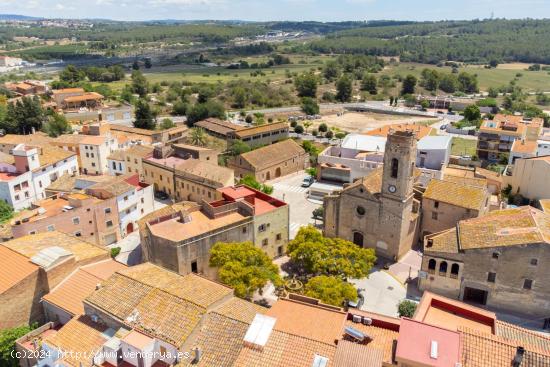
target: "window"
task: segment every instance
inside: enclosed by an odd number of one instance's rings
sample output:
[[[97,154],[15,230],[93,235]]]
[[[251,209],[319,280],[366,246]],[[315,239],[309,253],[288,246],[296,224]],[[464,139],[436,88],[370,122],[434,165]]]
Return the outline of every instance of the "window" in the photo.
[[[32,230],[34,231],[30,231],[29,234],[29,235],[33,235],[36,234],[36,231]]]
[[[492,258],[494,259],[498,259],[500,255],[501,254],[497,252],[493,252],[492,254]]]
[[[366,214],[366,211],[364,207],[360,206],[359,206],[357,207],[356,208],[356,213],[360,216],[362,216]]]
[[[128,200],[128,196],[124,196],[124,201],[127,201]]]
[[[19,195],[15,195],[15,197],[14,197],[16,201],[20,200],[20,196]]]
[[[144,198],[141,198],[141,203],[144,204]]]
[[[24,192],[25,198],[29,198],[29,192],[25,192],[25,194]]]
[[[82,232],[78,231],[73,234],[77,237],[81,237],[81,233]]]
[[[113,226],[113,224],[112,220],[109,220],[105,222],[106,226],[107,228],[108,226],[108,228]]]
[[[47,227],[47,231],[51,231],[50,232],[55,230],[55,226],[53,225],[48,225]]]
[[[279,232],[276,236],[276,240],[279,241],[282,239],[282,234],[280,233]]]
[[[453,265],[452,263],[450,277],[455,279],[458,278],[459,270],[459,264],[454,263]]]
[[[265,224],[261,224],[258,228],[259,233],[260,232],[262,232],[266,231],[266,227],[267,228]]]
[[[29,186],[28,181],[24,181],[22,184],[22,188],[28,188]]]
[[[14,191],[17,192],[21,190],[21,186],[22,185],[18,184],[14,186]]]
[[[524,280],[523,289],[530,290],[532,289],[533,280],[529,279],[526,279]]]
[[[436,264],[436,260],[434,259],[430,259],[428,263],[428,273],[433,274],[435,274]]]
[[[437,208],[435,209],[439,208],[439,201],[435,201],[434,204],[434,208]]]
[[[242,232],[243,234],[247,233],[247,228],[245,227],[242,228]]]
[[[89,153],[86,153],[86,157],[89,158]]]
[[[80,224],[80,218],[78,217],[74,217],[76,218],[72,218],[72,220],[73,224],[77,225]]]
[[[538,259],[534,258],[530,260],[530,265],[535,266],[539,265],[538,264]]]
[[[193,261],[191,264],[191,267],[192,273],[198,273],[198,266],[197,261]]]
[[[487,281],[491,283],[495,283],[496,279],[496,273],[492,272],[489,272],[488,274]]]
[[[398,173],[399,161],[395,158],[394,157],[391,161],[391,176],[392,178],[396,178],[398,177]]]
[[[440,263],[439,270],[439,275],[444,276],[446,276],[447,270],[448,265],[446,261],[444,261]]]
[[[432,219],[434,220],[438,220],[438,213],[436,212],[432,212]]]
[[[112,167],[115,171],[116,169],[116,162],[112,162]]]
[[[110,214],[111,212],[111,208],[105,208],[104,211],[105,214]]]
[[[268,244],[268,239],[263,239],[262,242],[262,246],[267,246]]]

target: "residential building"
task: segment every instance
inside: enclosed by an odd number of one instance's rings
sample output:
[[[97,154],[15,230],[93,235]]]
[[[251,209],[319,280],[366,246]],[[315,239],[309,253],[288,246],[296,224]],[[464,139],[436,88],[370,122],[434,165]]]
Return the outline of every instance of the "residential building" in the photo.
[[[125,174],[126,170],[125,155],[123,150],[116,150],[107,157],[109,171],[109,175],[113,176],[117,176]]]
[[[536,156],[545,156],[550,155],[550,141],[546,140],[538,140],[537,143],[537,149]]]
[[[485,120],[480,127],[479,132],[477,150],[477,155],[480,159],[493,162],[498,161],[504,156],[508,157],[513,145],[516,140],[537,141],[542,130],[543,122],[542,118],[537,118],[529,119],[522,116],[497,114],[492,120]]]
[[[109,136],[87,136],[80,141],[79,147],[81,162],[81,172],[85,174],[98,175],[107,174],[109,171],[109,167],[107,158],[111,155],[111,153],[118,149],[118,143],[116,138]]]
[[[458,221],[477,217],[485,215],[489,210],[489,202],[490,194],[487,188],[487,183],[485,179],[462,178],[450,176],[442,180],[432,179],[428,184],[425,192],[422,197],[422,221],[421,230],[422,236],[443,231],[454,227]]]
[[[517,159],[529,158],[537,156],[538,146],[538,142],[535,140],[531,141],[527,141],[524,139],[518,140],[513,141],[508,162],[509,165],[513,165]]]
[[[20,58],[2,55],[1,57],[0,55],[0,68],[2,68],[2,71],[11,70],[20,66],[23,64],[23,60]]]
[[[107,251],[101,248],[66,234],[54,231],[23,237],[2,243],[0,247],[0,329],[28,325],[34,322],[41,324],[44,320],[44,312],[40,302],[41,298],[57,285],[78,267],[109,258]]]
[[[491,212],[481,217],[458,222],[455,228],[428,236],[424,239],[424,253],[419,280],[419,288],[457,299],[490,307],[494,309],[528,315],[530,319],[548,318],[550,291],[550,273],[541,270],[550,260],[550,248],[549,215],[532,207],[522,207]]]
[[[228,167],[234,170],[237,177],[242,178],[248,175],[252,176],[259,182],[263,182],[267,181],[301,171],[309,166],[309,155],[301,146],[291,139],[288,139],[283,141],[250,151],[229,159],[228,163]]]
[[[94,92],[86,92],[81,88],[66,88],[68,89],[52,90],[52,97],[58,108],[65,110],[77,110],[81,108],[90,108],[94,109],[101,106],[104,98],[101,94]]]
[[[203,199],[209,201],[221,198],[216,190],[220,188],[234,184],[234,175],[233,170],[217,165],[217,153],[206,149],[199,148],[196,155],[190,154],[190,146],[174,145],[173,147],[167,146],[156,146],[152,157],[142,159],[144,179],[147,183],[153,185],[155,192],[163,192],[176,200],[190,200],[199,202]],[[198,159],[193,158],[195,155]]]
[[[15,83],[6,83],[5,88],[16,94],[22,96],[37,95],[41,95],[47,93],[48,89],[47,85],[43,82],[35,80],[26,80],[21,82]]]
[[[120,239],[119,219],[116,213],[116,202],[114,198],[109,198],[104,200],[81,193],[69,193],[56,195],[33,203],[31,207],[18,213],[11,221],[12,232],[14,238],[54,231],[58,231],[72,235],[88,242],[103,246],[111,244]]]
[[[432,170],[440,171],[448,165],[452,146],[452,136],[427,136],[418,140],[417,149],[417,153],[416,166],[419,168],[426,168]]]
[[[289,238],[289,209],[287,204],[270,196],[245,186],[238,186],[219,189],[223,199],[207,203],[203,200],[201,204],[186,202],[163,208],[141,219],[139,223],[142,251],[144,259],[181,274],[187,274],[191,272],[203,274],[209,278],[216,279],[216,269],[209,267],[209,252],[216,242],[252,242],[273,258],[284,254]]]
[[[145,178],[142,159],[152,157],[154,148],[152,146],[146,145],[136,144],[124,150],[120,149],[113,152],[108,158],[109,174],[114,176],[132,173],[139,174],[140,180],[144,180]]]
[[[546,184],[550,181],[550,156],[543,156],[534,158],[520,159],[516,160],[513,167],[508,167],[503,177],[504,187],[511,185],[511,194],[516,195],[518,194],[529,200],[550,199],[550,185]]]
[[[120,121],[131,122],[134,115],[134,108],[132,104],[124,102],[111,102],[105,103],[95,105],[91,104],[85,108],[80,108],[66,109],[63,111],[64,115],[68,121],[82,124],[90,121],[94,123],[98,122],[107,121],[107,122]],[[86,98],[85,96],[80,99]]]
[[[448,177],[454,177],[464,179],[482,179],[486,180],[488,190],[493,196],[497,196],[501,193],[503,186],[503,179],[502,174],[490,170],[484,169],[480,167],[468,167],[448,164],[443,170],[443,179],[446,179]]]
[[[110,124],[109,126],[111,134],[116,137],[125,136],[136,143],[140,142],[144,144],[154,144],[158,143],[167,144],[178,143],[186,138],[188,127],[185,125],[180,125],[164,130],[150,130],[137,128],[116,124]]]
[[[145,183],[140,182],[137,174],[129,174],[113,178],[108,181],[100,182],[86,188],[86,193],[103,200],[110,199],[115,199],[121,236],[124,237],[136,230],[139,219],[148,214],[154,210],[154,198],[153,187]]]
[[[25,135],[9,134],[5,134],[4,136],[0,136],[0,152],[7,154],[11,154],[11,150],[15,148],[18,144],[23,144],[31,146],[41,146],[50,144],[53,139],[46,134],[41,132],[37,132],[37,133]]]
[[[383,167],[372,172],[368,175],[347,186],[343,190],[324,197],[324,234],[329,237],[336,237],[348,240],[362,247],[374,248],[379,256],[394,259],[400,258],[417,243],[420,220],[420,203],[414,196],[413,186],[420,173],[416,171],[415,164],[417,153],[415,136],[413,132],[405,131],[399,131],[389,135],[385,148],[384,161]]]
[[[20,144],[11,150],[10,156],[4,154],[0,174],[0,198],[17,210],[28,208],[35,201],[45,198],[45,189],[53,182],[63,175],[78,173],[78,162],[75,154],[58,148],[46,145],[35,147]]]
[[[379,128],[374,129],[369,131],[364,134],[366,135],[373,136],[377,136],[386,138],[390,133],[397,131],[412,131],[415,133],[417,140],[421,140],[425,137],[430,136],[436,130],[428,125],[418,124],[414,123],[408,124],[400,124],[395,124],[385,125]]]
[[[189,159],[184,162],[176,166],[174,175],[175,195],[176,202],[181,200],[199,202],[203,200],[208,201],[216,200],[221,198],[218,190],[235,184],[235,179],[233,170],[196,159]]]
[[[230,141],[235,140],[240,140],[252,147],[272,144],[279,141],[289,139],[289,124],[285,122],[280,122],[278,123],[273,123],[239,129],[228,132],[228,138]]]

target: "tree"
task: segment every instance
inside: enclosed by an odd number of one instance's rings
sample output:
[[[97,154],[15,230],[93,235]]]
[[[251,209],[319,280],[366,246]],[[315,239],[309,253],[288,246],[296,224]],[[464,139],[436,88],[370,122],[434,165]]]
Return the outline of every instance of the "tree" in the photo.
[[[76,66],[72,65],[68,65],[59,75],[60,82],[61,81],[70,84],[75,84],[79,82],[84,81],[86,77],[86,75],[83,70],[78,69]]]
[[[324,303],[336,306],[343,306],[348,301],[357,301],[357,291],[353,285],[337,277],[321,275],[322,276],[317,276],[310,279],[305,286],[305,295],[309,297],[315,298],[320,300]]]
[[[228,153],[232,156],[237,156],[241,154],[245,153],[251,150],[251,147],[247,144],[241,140],[233,140],[231,144],[228,149]]]
[[[187,121],[188,125],[192,126],[195,122],[203,120],[210,117],[225,119],[225,110],[224,106],[219,102],[214,100],[210,100],[205,103],[198,103],[193,106],[187,113]]]
[[[415,93],[416,83],[417,85],[417,79],[415,76],[411,75],[407,75],[403,81],[402,88],[402,95],[413,94]]]
[[[480,108],[476,105],[471,105],[467,107],[466,107],[464,111],[464,118],[468,121],[476,121],[481,119],[481,117]]]
[[[353,92],[353,87],[352,80],[346,75],[345,75],[340,78],[336,84],[337,92],[336,99],[342,102],[347,102],[351,99]]]
[[[172,110],[172,113],[173,115],[182,116],[186,115],[188,108],[188,104],[182,101],[176,101],[178,102],[174,103]]]
[[[297,134],[303,134],[305,130],[303,126],[302,125],[298,125],[294,128],[294,132]]]
[[[489,65],[491,68],[495,68],[497,67],[499,63],[498,60],[494,59],[492,59],[491,61],[490,59]]]
[[[273,187],[269,185],[259,183],[254,176],[249,174],[239,180],[239,184],[248,186],[255,189],[267,194],[271,194],[273,191]]]
[[[422,72],[422,76],[421,85],[427,90],[432,91],[436,91],[438,88],[440,80],[440,76],[438,72],[435,70],[426,68]]]
[[[146,58],[144,62],[144,66],[146,69],[150,69],[152,67],[152,63],[150,58]]]
[[[312,217],[315,219],[323,219],[324,213],[324,208],[321,206],[312,211]]]
[[[470,94],[475,93],[479,91],[477,78],[475,75],[464,72],[463,72],[458,75],[458,79],[460,87],[460,91]]]
[[[338,78],[340,74],[340,69],[338,65],[335,61],[328,61],[325,66],[323,73],[324,76],[327,80],[332,81]]]
[[[326,132],[328,129],[328,127],[326,123],[321,123],[318,128],[319,131],[322,132]]]
[[[369,92],[372,96],[377,94],[377,81],[376,77],[372,74],[365,74],[363,77],[361,85],[361,90]]]
[[[110,255],[112,258],[116,258],[120,253],[121,251],[121,247],[114,247],[110,249]]]
[[[319,114],[320,110],[316,100],[310,97],[305,97],[303,98],[302,99],[302,104],[301,108],[303,112],[307,115],[314,115]]]
[[[390,96],[390,104],[388,105],[392,106],[394,101],[394,97],[392,96]]]
[[[36,327],[33,325],[31,326],[23,326],[7,329],[0,330],[0,366],[5,367],[15,367],[19,366],[19,362],[17,358],[14,358],[13,352],[15,351],[15,341],[29,332]]]
[[[39,99],[36,95],[35,97],[24,97],[14,103],[8,103],[5,120],[0,122],[0,128],[4,129],[7,133],[30,134],[34,131],[41,130],[43,123],[45,123],[47,119]]]
[[[333,132],[329,130],[329,132],[328,130],[325,134],[325,137],[328,139],[332,139],[334,135],[334,133]]]
[[[164,130],[172,128],[176,126],[174,122],[169,118],[164,118],[161,122],[160,126],[159,126],[161,130]]]
[[[134,127],[143,129],[154,130],[156,126],[156,122],[155,122],[153,113],[147,101],[143,99],[139,99],[136,104],[135,115],[135,120],[133,124]]]
[[[13,216],[14,211],[12,206],[8,204],[4,201],[0,199],[0,223],[4,223],[11,219]]]
[[[131,76],[132,84],[132,92],[139,95],[142,99],[143,98],[147,95],[149,86],[147,81],[146,79],[140,71],[136,70],[134,71],[133,71]]]
[[[135,60],[132,65],[132,69],[134,70],[138,70],[140,69],[139,62],[136,60]]]
[[[307,274],[320,275],[337,276],[343,278],[362,278],[368,275],[376,259],[373,249],[369,249],[361,248],[351,242],[337,238],[326,238],[316,229],[312,226],[301,228],[295,238],[288,245],[287,252],[291,259],[304,270]]]
[[[300,75],[295,78],[294,83],[296,89],[299,97],[308,97],[315,98],[317,91],[317,78],[314,74],[310,72],[311,73],[304,73]]]
[[[62,115],[55,113],[49,117],[49,121],[43,126],[43,130],[51,137],[57,137],[63,134],[69,133],[72,131],[71,127],[66,118]]]
[[[398,305],[398,313],[400,317],[406,317],[411,318],[413,317],[417,307],[417,305],[415,302],[408,300],[402,300]]]
[[[204,146],[206,145],[208,140],[205,131],[201,128],[196,127],[191,129],[190,128],[189,139],[191,143],[192,144],[198,146]]]
[[[214,245],[210,251],[210,256],[209,265],[218,268],[218,275],[221,282],[233,288],[236,296],[243,298],[250,299],[255,291],[259,291],[270,282],[277,286],[281,285],[282,281],[278,273],[278,267],[271,260],[266,253],[249,242],[235,243],[223,243],[219,242]]]
[[[499,92],[496,88],[492,87],[489,87],[488,92],[488,96],[491,98],[497,98],[499,94]]]
[[[453,74],[444,74],[439,81],[439,89],[447,93],[455,93],[459,88],[460,84],[457,77]]]

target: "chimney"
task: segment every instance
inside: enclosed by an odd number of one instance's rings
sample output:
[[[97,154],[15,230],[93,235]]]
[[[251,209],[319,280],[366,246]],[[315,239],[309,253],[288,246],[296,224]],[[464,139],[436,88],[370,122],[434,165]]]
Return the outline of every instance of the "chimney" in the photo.
[[[202,357],[202,351],[199,347],[195,347],[193,351],[194,353],[194,357],[192,363],[193,364],[198,364],[200,361]]]
[[[516,352],[516,354],[512,361],[512,366],[515,367],[520,367],[523,361],[523,358],[525,351],[524,347],[518,346]]]

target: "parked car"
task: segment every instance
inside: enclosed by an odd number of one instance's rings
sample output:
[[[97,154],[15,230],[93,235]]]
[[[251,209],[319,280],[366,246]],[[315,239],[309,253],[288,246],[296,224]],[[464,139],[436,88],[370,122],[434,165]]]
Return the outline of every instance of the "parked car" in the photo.
[[[168,194],[162,191],[156,191],[154,195],[156,199],[163,200],[165,200],[169,198]]]
[[[364,299],[363,295],[359,292],[361,291],[359,289],[357,292],[357,301],[348,301],[348,307],[359,309],[361,308],[364,303]]]
[[[304,187],[310,187],[315,181],[315,179],[311,176],[306,176],[303,180],[301,186]]]
[[[442,125],[440,126],[440,130],[446,130],[447,128],[447,124]]]

